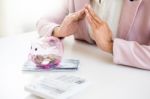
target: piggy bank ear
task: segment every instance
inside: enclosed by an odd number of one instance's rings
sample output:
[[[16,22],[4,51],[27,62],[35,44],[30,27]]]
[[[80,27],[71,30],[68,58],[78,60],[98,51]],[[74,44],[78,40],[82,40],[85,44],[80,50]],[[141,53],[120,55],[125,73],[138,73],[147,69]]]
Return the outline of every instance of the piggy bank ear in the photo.
[[[55,39],[50,39],[48,43],[50,46],[57,46],[55,45],[59,42]]]
[[[61,41],[59,41],[61,40],[55,37],[52,36],[48,38],[48,42],[50,46],[58,46]]]

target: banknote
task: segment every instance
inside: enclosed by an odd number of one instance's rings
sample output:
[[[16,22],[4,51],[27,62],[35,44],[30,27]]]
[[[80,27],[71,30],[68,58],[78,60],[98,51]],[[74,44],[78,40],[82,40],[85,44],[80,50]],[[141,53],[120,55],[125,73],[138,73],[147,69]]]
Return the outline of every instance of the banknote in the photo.
[[[37,72],[44,71],[74,71],[78,70],[79,65],[80,63],[80,61],[75,59],[63,59],[59,65],[57,66],[53,66],[53,68],[44,69],[36,66],[36,64],[34,64],[31,60],[27,60],[24,64],[22,70],[25,71],[33,71]]]

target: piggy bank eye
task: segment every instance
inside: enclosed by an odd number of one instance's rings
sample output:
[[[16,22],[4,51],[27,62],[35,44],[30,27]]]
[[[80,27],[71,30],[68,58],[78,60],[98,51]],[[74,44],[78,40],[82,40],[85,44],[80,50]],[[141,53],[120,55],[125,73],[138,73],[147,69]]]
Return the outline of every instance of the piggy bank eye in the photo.
[[[39,49],[35,48],[35,52],[36,51]]]

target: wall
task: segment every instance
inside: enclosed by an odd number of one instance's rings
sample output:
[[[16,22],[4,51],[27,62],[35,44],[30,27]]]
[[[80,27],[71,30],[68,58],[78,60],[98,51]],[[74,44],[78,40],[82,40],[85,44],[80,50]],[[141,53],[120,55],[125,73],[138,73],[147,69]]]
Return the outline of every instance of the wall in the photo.
[[[0,7],[4,6],[2,7],[4,8],[0,8],[1,11],[0,12],[0,21],[1,23],[0,30],[1,31],[0,34],[4,36],[17,34],[22,33],[33,31],[35,31],[35,25],[38,19],[46,13],[48,13],[48,11],[56,9],[59,6],[60,2],[63,2],[63,0],[1,0],[0,1]],[[2,1],[4,2],[2,3],[1,3]],[[2,22],[1,22],[2,20],[4,21]],[[3,18],[2,17],[3,15]]]
[[[2,11],[3,7],[3,3],[2,0],[0,0],[0,36],[2,36],[3,30],[3,24],[2,26],[3,22],[3,16],[4,18],[3,13],[3,9]]]

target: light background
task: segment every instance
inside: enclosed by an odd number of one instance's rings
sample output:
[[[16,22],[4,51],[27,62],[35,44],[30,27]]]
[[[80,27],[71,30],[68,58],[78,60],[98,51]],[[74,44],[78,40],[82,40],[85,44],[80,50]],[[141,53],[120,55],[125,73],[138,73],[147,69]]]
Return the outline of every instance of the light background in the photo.
[[[60,5],[63,0],[0,0],[0,37],[5,36],[17,34],[22,33],[26,33],[31,31],[35,31],[37,29],[35,28],[37,20],[42,16],[43,16],[48,13],[55,12]]]

